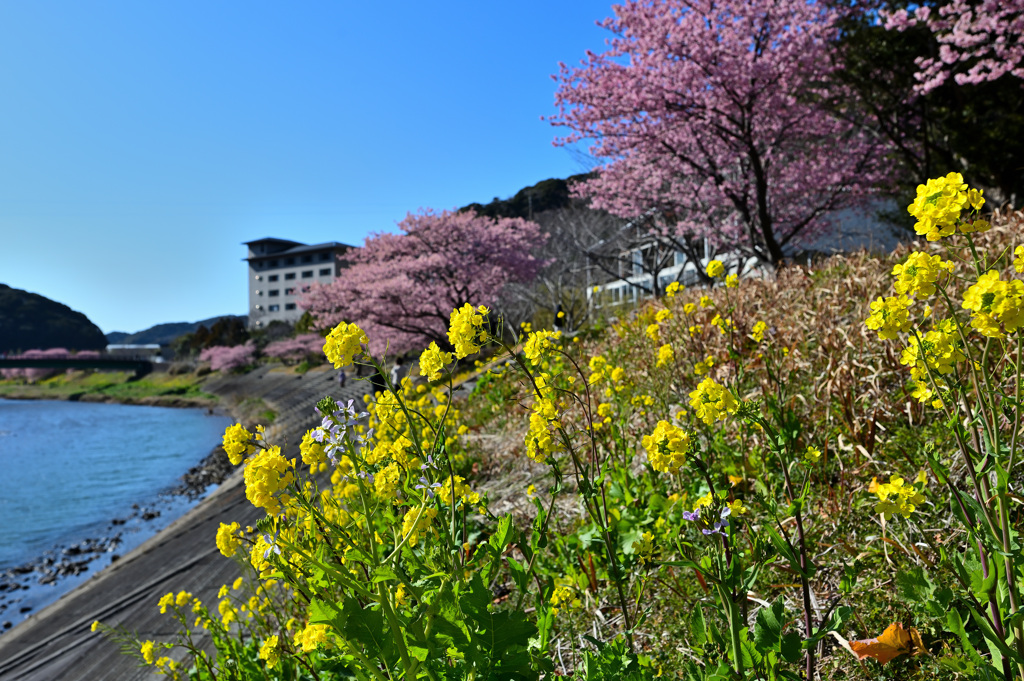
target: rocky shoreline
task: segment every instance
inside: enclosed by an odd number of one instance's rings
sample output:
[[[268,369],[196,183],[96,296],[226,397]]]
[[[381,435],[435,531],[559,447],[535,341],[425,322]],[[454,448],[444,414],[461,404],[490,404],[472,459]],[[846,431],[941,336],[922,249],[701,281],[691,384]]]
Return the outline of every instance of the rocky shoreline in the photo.
[[[229,476],[234,469],[222,447],[217,446],[201,462],[189,469],[174,487],[160,492],[147,504],[133,504],[130,513],[111,519],[104,528],[98,528],[87,537],[76,542],[56,545],[26,563],[8,568],[0,573],[0,634],[9,630],[23,618],[65,592],[62,583],[76,577],[87,578],[120,558],[118,551],[131,548],[161,529],[151,526],[162,517],[167,523],[190,508]]]

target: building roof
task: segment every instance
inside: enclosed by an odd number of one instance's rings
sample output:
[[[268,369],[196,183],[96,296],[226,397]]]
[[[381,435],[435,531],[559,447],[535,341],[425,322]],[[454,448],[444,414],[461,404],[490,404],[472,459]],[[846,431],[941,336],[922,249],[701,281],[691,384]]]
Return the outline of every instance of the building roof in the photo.
[[[280,239],[267,238],[249,242],[245,242],[245,245],[267,242],[280,243],[290,243],[295,245],[287,249],[266,254],[242,259],[249,261],[272,259],[315,251],[330,250],[351,250],[353,246],[339,242],[326,242],[318,244],[308,245]]]

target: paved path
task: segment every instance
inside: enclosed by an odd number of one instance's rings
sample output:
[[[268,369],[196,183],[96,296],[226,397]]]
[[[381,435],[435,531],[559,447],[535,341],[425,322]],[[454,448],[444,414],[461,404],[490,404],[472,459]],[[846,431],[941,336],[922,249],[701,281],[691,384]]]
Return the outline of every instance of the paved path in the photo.
[[[116,645],[100,634],[90,632],[90,625],[96,618],[109,625],[122,625],[145,639],[170,640],[175,632],[174,620],[158,613],[157,599],[169,591],[188,590],[208,604],[215,604],[218,588],[238,577],[238,567],[219,553],[213,541],[221,521],[253,525],[263,515],[245,499],[241,470],[237,470],[212,494],[179,520],[69,594],[0,637],[0,676],[1,680],[50,681],[62,680],[125,681],[166,678],[154,674],[151,667],[139,667],[137,659],[121,654]],[[285,457],[298,457],[298,444],[304,431],[318,423],[312,408],[327,393],[339,400],[358,399],[368,391],[368,382],[350,380],[344,390],[340,389],[333,370],[315,369],[302,376],[265,367],[245,375],[212,378],[203,389],[223,397],[260,397],[278,414],[275,423],[287,443]]]

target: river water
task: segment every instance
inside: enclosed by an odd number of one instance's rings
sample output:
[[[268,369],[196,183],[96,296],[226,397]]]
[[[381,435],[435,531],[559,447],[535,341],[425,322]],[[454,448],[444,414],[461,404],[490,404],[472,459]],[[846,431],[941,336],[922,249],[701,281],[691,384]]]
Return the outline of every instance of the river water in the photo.
[[[207,414],[206,410],[56,401],[17,401],[0,399],[0,564],[0,572],[6,579],[0,586],[1,629],[24,618],[143,541],[187,510],[195,501],[166,493],[180,482],[180,477],[204,458],[219,441],[229,418]],[[61,564],[81,564],[60,570]],[[54,580],[55,568],[64,575]]]

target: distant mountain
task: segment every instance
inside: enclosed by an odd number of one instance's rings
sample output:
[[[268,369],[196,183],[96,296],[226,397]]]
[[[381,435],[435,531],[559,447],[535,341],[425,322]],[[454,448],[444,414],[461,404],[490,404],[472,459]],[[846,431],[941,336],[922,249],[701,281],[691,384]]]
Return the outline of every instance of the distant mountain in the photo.
[[[135,333],[113,332],[106,335],[107,342],[113,344],[151,344],[168,345],[181,336],[188,333],[193,333],[201,326],[210,327],[220,319],[238,319],[245,323],[247,322],[247,316],[225,315],[194,322],[163,323]]]
[[[511,198],[502,200],[496,197],[488,204],[473,203],[459,209],[459,212],[473,210],[479,215],[484,215],[492,218],[515,217],[530,219],[538,213],[567,207],[574,201],[570,196],[571,184],[590,178],[590,174],[573,175],[564,180],[555,178],[544,180],[534,185],[521,189]]]
[[[67,306],[40,295],[0,284],[0,352],[61,347],[71,350],[87,350],[102,349],[108,344],[102,331],[83,314],[73,310]]]

